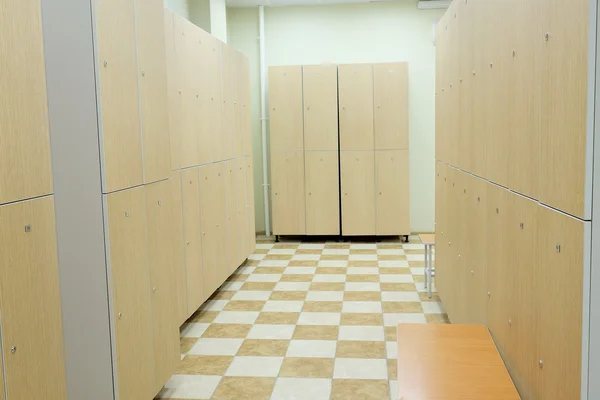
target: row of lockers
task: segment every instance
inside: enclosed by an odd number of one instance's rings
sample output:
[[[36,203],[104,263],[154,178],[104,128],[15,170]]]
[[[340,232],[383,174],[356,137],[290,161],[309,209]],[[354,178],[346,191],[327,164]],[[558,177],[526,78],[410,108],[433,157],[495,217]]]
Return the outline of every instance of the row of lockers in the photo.
[[[452,323],[487,324],[522,399],[527,400],[557,400],[581,398],[584,280],[586,254],[589,250],[590,222],[583,221],[543,205],[536,201],[438,161],[436,177],[436,287]]]
[[[582,219],[591,219],[591,158],[593,109],[592,93],[595,59],[595,53],[589,50],[595,43],[595,29],[589,25],[592,2],[585,0],[561,1],[530,0],[513,2],[501,0],[454,1],[436,28],[436,158],[471,172]]]

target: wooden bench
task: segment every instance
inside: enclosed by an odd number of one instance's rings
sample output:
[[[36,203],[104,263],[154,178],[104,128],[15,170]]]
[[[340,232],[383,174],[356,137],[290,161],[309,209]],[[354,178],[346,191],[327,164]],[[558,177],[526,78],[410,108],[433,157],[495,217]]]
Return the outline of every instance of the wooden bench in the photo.
[[[398,400],[516,400],[520,398],[490,335],[488,329],[484,325],[414,324],[400,323],[397,330],[398,346]]]

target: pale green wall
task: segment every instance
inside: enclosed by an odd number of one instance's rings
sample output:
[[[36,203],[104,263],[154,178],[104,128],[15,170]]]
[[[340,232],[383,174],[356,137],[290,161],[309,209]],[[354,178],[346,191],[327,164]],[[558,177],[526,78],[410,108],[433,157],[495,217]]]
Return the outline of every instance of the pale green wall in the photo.
[[[435,119],[435,49],[433,45],[433,25],[443,14],[444,10],[418,10],[414,2],[387,2],[344,5],[265,8],[265,36],[267,65],[283,65],[316,64],[324,62],[341,63],[361,63],[403,61],[409,62],[410,149],[411,186],[411,231],[434,231]],[[251,65],[252,99],[256,211],[256,226],[258,231],[264,231],[264,206],[262,192],[262,164],[260,126],[260,101],[258,35],[258,9],[229,9],[228,11],[228,27],[231,44],[249,56]]]
[[[193,23],[207,32],[211,32],[210,7],[210,0],[189,0],[189,20]]]
[[[168,8],[177,14],[189,20],[190,10],[189,0],[164,0],[164,7]]]

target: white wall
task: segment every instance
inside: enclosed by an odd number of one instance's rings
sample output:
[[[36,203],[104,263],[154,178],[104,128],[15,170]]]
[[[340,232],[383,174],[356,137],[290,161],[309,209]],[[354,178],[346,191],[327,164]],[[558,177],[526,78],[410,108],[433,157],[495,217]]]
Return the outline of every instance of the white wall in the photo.
[[[347,5],[265,8],[265,36],[267,65],[317,64],[322,62],[343,63],[357,63],[403,61],[409,62],[409,102],[410,106],[411,230],[417,232],[434,231],[434,184],[435,162],[434,134],[435,104],[435,49],[433,45],[432,25],[442,16],[444,10],[418,10],[414,2],[371,3]],[[228,9],[228,21],[231,44],[250,57],[251,66],[257,65],[252,71],[253,93],[252,103],[255,170],[255,187],[258,231],[264,230],[264,220],[262,192],[260,140],[260,115],[257,37],[257,9]]]
[[[193,23],[207,32],[211,32],[211,23],[210,19],[211,15],[210,10],[210,0],[189,0],[189,20]]]
[[[227,44],[227,10],[225,0],[210,0],[210,23],[211,29],[210,31],[213,36]]]
[[[177,14],[189,20],[190,10],[189,0],[164,0],[164,7],[168,8]]]

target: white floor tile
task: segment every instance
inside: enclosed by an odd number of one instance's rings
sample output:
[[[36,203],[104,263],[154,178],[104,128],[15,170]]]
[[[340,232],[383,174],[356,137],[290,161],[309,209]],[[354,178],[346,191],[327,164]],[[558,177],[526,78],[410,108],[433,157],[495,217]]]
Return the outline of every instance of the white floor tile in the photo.
[[[300,245],[299,243],[298,249],[324,249],[325,245],[324,243],[301,243]]]
[[[378,259],[376,254],[350,254],[349,259],[349,260],[356,261],[375,261]]]
[[[408,261],[404,260],[382,260],[378,261],[378,266],[381,267],[387,267],[385,268],[394,267],[409,267]]]
[[[407,254],[406,257],[408,261],[424,261],[424,254]],[[434,257],[433,257],[434,259],[436,258]]]
[[[236,270],[236,274],[251,274],[255,269],[255,267],[253,266],[248,266],[244,267],[241,267]]]
[[[253,325],[247,337],[247,338],[252,339],[273,339],[289,340],[292,336],[295,329],[295,325],[273,324],[275,325],[265,324],[256,324],[258,325]]]
[[[380,291],[380,285],[379,283],[367,282],[346,282],[345,286],[345,290],[348,291]]]
[[[227,291],[235,291],[240,290],[244,283],[245,282],[231,281],[226,281],[220,288],[220,290]]]
[[[284,249],[272,248],[269,252],[269,254],[289,255],[291,255],[295,254],[296,250],[297,249]]]
[[[273,290],[278,291],[308,291],[310,287],[311,283],[312,282],[278,282]]]
[[[397,342],[393,341],[390,341],[386,342],[386,350],[387,358],[390,359],[397,359],[398,353],[398,347]]]
[[[424,250],[424,246],[425,245],[416,243],[414,244],[404,244],[402,245],[403,249],[408,250]]]
[[[375,249],[377,248],[376,243],[351,243],[350,248],[353,249]]]
[[[202,335],[210,325],[209,323],[184,323],[181,328],[180,335],[182,337],[201,337]]]
[[[306,301],[343,301],[344,293],[343,291],[309,291],[306,297]]]
[[[263,259],[265,256],[265,254],[252,254],[247,258],[250,260],[263,260]]]
[[[271,295],[272,291],[237,291],[232,298],[232,300],[268,300]]]
[[[260,267],[285,267],[289,264],[289,260],[261,260],[259,264]]]
[[[334,374],[333,378],[338,379],[387,379],[387,363],[385,359],[363,359],[341,358],[335,358]]]
[[[264,312],[301,312],[304,302],[302,301],[287,301],[271,300],[266,302],[262,310]]]
[[[348,261],[342,260],[322,260],[318,261],[318,266],[321,267],[347,267],[348,263]]]
[[[256,249],[269,249],[273,248],[274,244],[272,243],[257,243],[256,245]]]
[[[276,377],[278,374],[283,361],[283,357],[245,357],[240,356],[235,357],[225,374],[225,376],[241,376],[264,377]]]
[[[346,275],[342,274],[316,274],[313,279],[313,282],[345,282],[346,280]]]
[[[206,311],[220,311],[225,307],[229,300],[209,300],[204,303],[200,308],[201,310]]]
[[[427,323],[426,319],[424,314],[416,313],[384,313],[383,316],[385,326],[395,326],[399,323]]]
[[[367,341],[384,341],[384,328],[381,326],[340,326],[339,333],[339,340]]]
[[[187,354],[194,355],[227,355],[232,356],[236,354],[240,347],[244,339],[222,338],[200,338]]]
[[[349,249],[323,249],[322,254],[325,255],[349,255],[350,251]]]
[[[391,380],[389,381],[390,393],[390,400],[398,400],[399,395],[398,392],[398,381],[396,380]]]
[[[404,250],[400,249],[377,249],[377,254],[382,255],[403,255],[405,254]]]
[[[341,313],[316,312],[301,312],[297,325],[339,325],[340,323]]]
[[[251,274],[246,280],[246,282],[278,282],[281,278],[281,274]]]
[[[348,267],[347,270],[347,274],[350,275],[358,275],[371,274],[375,275],[379,273],[379,269],[376,267]]]
[[[424,313],[429,314],[440,314],[445,313],[445,311],[442,305],[442,303],[436,302],[422,302],[422,307],[424,311]]]
[[[333,340],[292,340],[289,345],[287,352],[286,357],[305,357],[328,358],[334,358],[336,351],[337,341]]]
[[[285,268],[284,274],[314,274],[316,271],[316,267],[289,267],[289,266]]]
[[[319,254],[295,254],[292,258],[292,260],[316,260],[314,261],[319,260],[321,255]]]
[[[380,282],[391,283],[409,283],[414,282],[413,276],[409,274],[384,274],[380,275]]]
[[[198,399],[207,399],[211,398],[219,383],[222,378],[221,376],[187,375],[173,375],[165,385],[156,398]]]
[[[285,378],[281,377],[277,379],[271,398],[271,400],[329,400],[332,386],[332,382],[331,379],[314,378]]]
[[[411,302],[417,302],[421,300],[417,292],[381,292],[382,301]]]
[[[254,324],[260,312],[250,311],[221,311],[217,316],[214,321],[214,323],[219,323],[242,324]]]
[[[382,309],[381,302],[377,301],[343,301],[342,313],[381,313]]]
[[[424,267],[412,267],[411,269],[410,267],[411,273],[411,274],[415,275],[419,275],[424,276]]]

